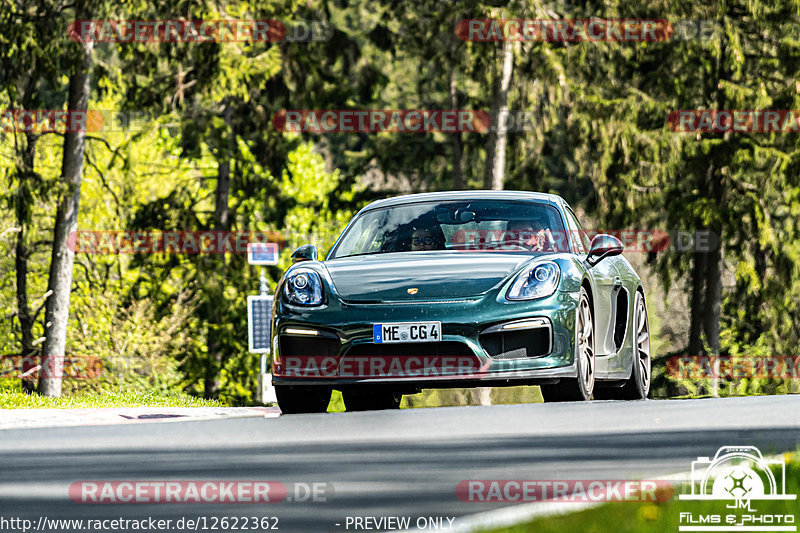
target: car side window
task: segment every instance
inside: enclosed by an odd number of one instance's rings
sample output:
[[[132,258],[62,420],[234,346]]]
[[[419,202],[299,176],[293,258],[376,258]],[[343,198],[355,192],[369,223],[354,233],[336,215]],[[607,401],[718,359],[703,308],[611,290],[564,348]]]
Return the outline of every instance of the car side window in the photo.
[[[571,209],[567,208],[565,211],[567,222],[568,230],[570,234],[570,242],[572,242],[575,249],[581,253],[586,253],[590,246],[587,235],[583,231],[581,226]]]

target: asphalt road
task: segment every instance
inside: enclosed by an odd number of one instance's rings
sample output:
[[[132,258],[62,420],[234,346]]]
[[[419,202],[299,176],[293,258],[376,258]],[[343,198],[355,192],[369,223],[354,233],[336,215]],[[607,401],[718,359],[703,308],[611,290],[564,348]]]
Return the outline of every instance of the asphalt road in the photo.
[[[660,475],[686,471],[697,456],[712,456],[722,445],[755,445],[765,454],[795,450],[800,442],[800,395],[719,399],[468,407],[315,415],[292,415],[269,419],[246,419],[0,431],[0,518],[23,517],[38,523],[39,517],[88,519],[135,518],[173,519],[207,517],[237,516],[278,517],[279,531],[347,531],[347,517],[383,516],[452,517],[495,509],[509,504],[461,502],[456,495],[457,482],[467,479],[655,479]],[[253,504],[77,504],[67,496],[71,483],[88,480],[145,481],[190,480],[262,480],[283,482],[292,491],[295,483],[325,483],[329,490],[324,502]]]

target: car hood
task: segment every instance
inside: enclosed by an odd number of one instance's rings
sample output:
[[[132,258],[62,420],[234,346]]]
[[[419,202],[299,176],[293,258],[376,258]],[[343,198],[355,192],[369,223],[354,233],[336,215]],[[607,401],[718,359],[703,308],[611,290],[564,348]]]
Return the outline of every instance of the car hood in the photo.
[[[501,253],[466,253],[449,251],[445,252],[422,252],[379,254],[331,260],[324,263],[337,293],[346,301],[361,302],[394,301],[421,301],[435,299],[457,299],[479,296],[498,286],[525,263],[535,258],[529,254]],[[409,294],[409,289],[418,289],[414,294]]]

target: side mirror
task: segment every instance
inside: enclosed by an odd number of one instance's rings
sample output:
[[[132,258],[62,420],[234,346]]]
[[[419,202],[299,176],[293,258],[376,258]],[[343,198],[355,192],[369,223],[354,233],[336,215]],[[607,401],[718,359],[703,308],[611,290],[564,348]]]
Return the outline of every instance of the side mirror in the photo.
[[[310,260],[315,262],[318,258],[318,250],[314,244],[306,244],[298,248],[292,253],[291,258],[293,263]]]
[[[619,255],[623,252],[623,244],[619,239],[611,235],[605,234],[598,234],[592,239],[590,247],[589,253],[586,259],[590,266],[594,266],[604,258]]]

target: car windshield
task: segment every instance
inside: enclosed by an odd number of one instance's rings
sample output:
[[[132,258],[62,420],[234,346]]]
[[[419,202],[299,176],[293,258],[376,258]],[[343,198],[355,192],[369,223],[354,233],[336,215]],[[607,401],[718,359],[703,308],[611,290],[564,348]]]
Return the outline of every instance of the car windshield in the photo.
[[[375,209],[362,214],[348,227],[330,259],[357,255],[442,250],[482,252],[512,252],[545,253],[569,251],[561,216],[556,209],[546,203],[503,201],[478,200],[472,201],[424,202]]]

